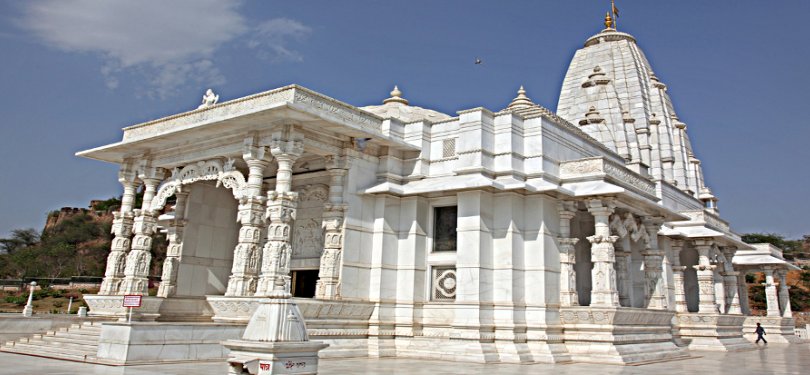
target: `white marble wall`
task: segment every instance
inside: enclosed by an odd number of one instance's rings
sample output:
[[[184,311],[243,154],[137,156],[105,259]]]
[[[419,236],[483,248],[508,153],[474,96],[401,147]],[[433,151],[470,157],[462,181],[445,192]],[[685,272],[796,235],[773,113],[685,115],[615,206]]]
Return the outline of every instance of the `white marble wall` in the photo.
[[[232,265],[234,248],[237,242],[239,226],[236,221],[237,203],[230,191],[222,187],[218,188],[211,183],[200,182],[184,187],[184,189],[190,188],[186,214],[188,221],[184,235],[183,252],[178,270],[177,297],[190,296],[221,295],[225,292]]]

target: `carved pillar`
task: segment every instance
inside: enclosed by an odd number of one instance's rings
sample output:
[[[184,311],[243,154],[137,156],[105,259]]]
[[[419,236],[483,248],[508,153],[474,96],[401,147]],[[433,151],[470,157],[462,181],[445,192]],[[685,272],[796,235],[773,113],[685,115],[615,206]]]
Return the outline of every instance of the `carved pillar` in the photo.
[[[729,306],[727,314],[736,315],[742,315],[742,308],[740,298],[740,284],[745,288],[744,278],[742,284],[737,283],[740,276],[739,272],[734,271],[732,261],[736,249],[733,247],[724,247],[722,249],[727,262],[728,271],[723,274],[725,287],[727,298],[727,302]]]
[[[694,242],[695,247],[698,252],[699,256],[697,265],[693,266],[696,270],[699,289],[699,313],[718,313],[717,305],[715,300],[714,277],[714,270],[716,266],[710,264],[709,252],[714,242],[710,239],[696,239]]]
[[[630,279],[628,263],[630,259],[631,252],[624,249],[623,241],[620,239],[614,243],[615,259],[615,265],[617,281],[617,286],[619,298],[620,306],[628,307],[632,307],[632,302],[630,298],[630,293],[632,286],[632,280]]]
[[[646,295],[645,295],[647,308],[661,310],[666,309],[667,301],[664,291],[663,282],[662,262],[664,253],[660,249],[658,243],[658,233],[663,222],[663,218],[657,217],[653,218],[645,218],[643,224],[649,239],[645,250],[642,254],[644,258]]]
[[[774,279],[774,271],[771,267],[767,267],[763,270],[765,274],[765,290],[767,306],[767,317],[776,317],[780,316],[780,313],[778,301],[777,291]]]
[[[738,281],[739,272],[723,272],[724,286],[727,296],[728,309],[727,314],[734,315],[741,315],[742,313],[740,302],[739,288]]]
[[[782,317],[791,318],[792,314],[790,301],[789,294],[789,288],[786,281],[786,275],[787,271],[786,270],[779,273],[779,281],[780,285],[779,294],[780,305],[782,308]]]
[[[266,199],[262,194],[262,187],[264,172],[270,162],[271,156],[265,147],[257,146],[253,138],[248,138],[245,142],[243,158],[248,166],[248,177],[244,195],[239,198],[238,214],[237,219],[241,226],[238,235],[238,243],[235,247],[231,273],[225,296],[250,296],[254,294],[257,288],[258,268],[262,226],[266,225],[265,218],[265,207]]]
[[[673,284],[675,295],[675,311],[679,313],[684,313],[688,312],[685,295],[684,276],[683,272],[686,268],[680,264],[680,254],[683,248],[684,241],[680,239],[671,239],[670,242],[673,256],[671,260],[673,275]]]
[[[164,177],[165,172],[162,168],[146,167],[139,176],[145,187],[144,191],[142,208],[136,211],[133,228],[134,236],[132,242],[132,248],[126,258],[125,277],[119,294],[148,294],[148,276],[151,260],[151,253],[152,237],[156,228],[158,213],[150,210],[150,204],[155,194],[157,186]]]
[[[167,298],[175,295],[177,283],[177,273],[182,252],[184,229],[186,223],[185,216],[185,212],[186,204],[189,192],[175,192],[176,202],[174,209],[174,218],[169,228],[167,228],[167,238],[169,243],[167,249],[167,254],[163,264],[162,271],[161,282],[156,296]]]
[[[103,280],[98,295],[117,295],[124,277],[124,271],[127,251],[130,249],[132,231],[134,220],[133,208],[135,197],[135,193],[138,185],[137,174],[128,166],[122,166],[122,170],[119,173],[119,181],[123,186],[124,190],[121,205],[120,211],[114,213],[114,219],[112,225],[112,232],[114,235],[111,245],[110,254],[108,255],[105,276]]]
[[[560,237],[557,238],[560,254],[560,302],[561,306],[578,306],[578,298],[576,286],[576,277],[574,265],[576,260],[575,251],[575,246],[579,239],[570,237],[570,222],[576,215],[576,202],[560,202],[558,205],[558,210],[560,217]]]
[[[614,267],[615,259],[614,244],[618,237],[610,235],[609,217],[613,210],[610,197],[602,199],[592,199],[587,202],[589,212],[595,217],[595,234],[587,238],[591,243],[591,259],[593,264],[592,277],[591,306],[612,307],[619,307],[616,273]]]
[[[340,267],[342,255],[344,230],[343,225],[347,205],[343,204],[343,195],[344,179],[348,171],[348,162],[345,156],[328,156],[326,160],[327,169],[330,174],[329,195],[329,202],[325,204],[323,215],[324,248],[320,263],[319,276],[316,287],[316,299],[338,299],[340,292]]]
[[[749,304],[748,287],[745,277],[745,272],[739,272],[737,278],[738,289],[740,297],[739,297],[742,314],[746,315],[750,315],[751,313]]]
[[[256,296],[268,296],[274,293],[279,294],[286,293],[286,287],[289,271],[289,262],[292,251],[291,242],[291,234],[292,224],[295,218],[298,195],[291,191],[292,168],[293,162],[303,153],[303,142],[299,140],[274,139],[271,148],[272,155],[276,158],[278,165],[275,191],[268,192],[266,218],[270,221],[267,233],[267,241],[262,251],[262,261]]]

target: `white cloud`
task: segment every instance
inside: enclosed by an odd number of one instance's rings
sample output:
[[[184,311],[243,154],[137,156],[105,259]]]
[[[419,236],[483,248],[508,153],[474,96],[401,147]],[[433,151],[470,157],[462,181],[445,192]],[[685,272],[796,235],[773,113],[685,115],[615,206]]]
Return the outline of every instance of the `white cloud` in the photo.
[[[260,58],[271,60],[291,60],[298,61],[302,60],[302,56],[296,51],[289,49],[287,46],[289,40],[299,41],[307,37],[312,31],[312,29],[295,20],[283,18],[276,18],[264,22],[257,26],[253,35],[248,42],[248,47],[257,50]]]
[[[119,86],[122,74],[138,74],[148,86],[147,95],[164,98],[177,92],[185,84],[216,85],[225,83],[225,77],[217,68],[213,59],[218,48],[241,37],[249,38],[247,47],[255,50],[259,57],[274,60],[301,60],[301,55],[286,46],[290,39],[299,40],[309,33],[311,29],[296,21],[282,18],[269,20],[256,27],[249,37],[245,36],[250,28],[246,20],[239,12],[239,2],[218,0],[129,1],[63,0],[47,0],[26,3],[20,25],[50,46],[68,52],[98,53],[103,59],[101,70],[108,88],[114,89]]]

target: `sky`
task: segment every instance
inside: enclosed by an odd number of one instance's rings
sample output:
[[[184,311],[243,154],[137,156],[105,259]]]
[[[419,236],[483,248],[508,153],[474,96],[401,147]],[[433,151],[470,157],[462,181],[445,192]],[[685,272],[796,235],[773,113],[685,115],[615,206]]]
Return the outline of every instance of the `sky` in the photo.
[[[73,156],[75,152],[119,141],[122,127],[196,108],[205,89],[213,88],[223,101],[295,83],[356,106],[380,104],[396,83],[411,104],[450,113],[481,106],[497,111],[505,107],[523,84],[533,101],[554,110],[567,65],[588,37],[600,31],[609,0],[527,1],[224,1],[220,0],[130,1],[55,0],[20,2],[0,0],[0,91],[0,195],[0,238],[19,228],[43,228],[47,212],[64,207],[86,207],[91,199],[104,199],[122,194],[115,165]],[[701,159],[707,183],[719,199],[720,213],[738,233],[769,232],[796,238],[809,233],[810,131],[806,118],[810,96],[810,45],[806,41],[810,1],[687,0],[675,1],[618,0],[619,30],[634,34],[660,80],[667,84],[680,119],[685,122],[697,157]]]

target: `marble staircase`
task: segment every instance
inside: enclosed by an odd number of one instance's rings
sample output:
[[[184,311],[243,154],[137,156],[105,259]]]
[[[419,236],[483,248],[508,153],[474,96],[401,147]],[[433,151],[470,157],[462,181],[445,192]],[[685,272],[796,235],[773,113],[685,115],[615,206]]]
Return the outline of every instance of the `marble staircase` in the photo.
[[[101,334],[101,322],[88,321],[80,324],[74,324],[68,327],[16,340],[8,342],[0,346],[0,352],[6,352],[82,362],[97,362],[96,358]]]

